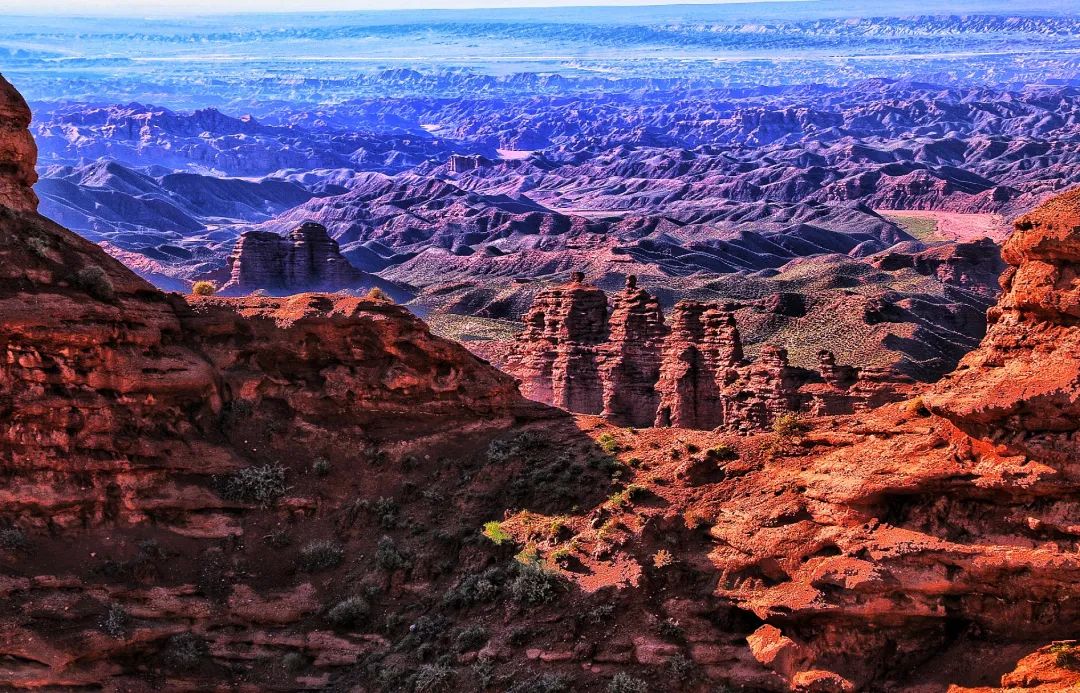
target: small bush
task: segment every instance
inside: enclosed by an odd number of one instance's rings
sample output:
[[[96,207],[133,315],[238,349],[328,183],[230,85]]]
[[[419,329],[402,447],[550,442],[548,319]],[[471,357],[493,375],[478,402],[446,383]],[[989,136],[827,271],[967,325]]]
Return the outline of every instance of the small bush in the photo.
[[[29,546],[29,542],[23,531],[17,528],[0,529],[0,549],[11,551],[25,551]]]
[[[270,506],[277,499],[284,495],[288,489],[285,484],[286,470],[283,466],[267,464],[242,469],[227,480],[224,489],[224,495],[229,499],[243,502],[256,503],[265,508]]]
[[[413,678],[413,693],[437,693],[450,690],[453,679],[453,670],[448,667],[440,665],[424,665],[418,668]]]
[[[454,647],[457,652],[462,653],[478,650],[486,644],[489,638],[487,630],[481,626],[472,626],[461,631],[455,639]]]
[[[501,522],[495,521],[484,523],[483,535],[497,545],[501,545],[506,542],[512,540],[512,536],[503,529]]]
[[[442,603],[449,608],[464,608],[468,606],[493,602],[500,596],[504,579],[503,572],[493,567],[482,573],[465,575],[443,595]]]
[[[661,622],[657,628],[662,637],[673,641],[680,642],[684,640],[685,634],[677,619],[668,618]]]
[[[377,545],[376,556],[376,562],[380,568],[388,572],[392,572],[401,569],[405,569],[410,566],[410,562],[406,556],[398,550],[392,538],[388,536],[383,536],[379,541]]]
[[[217,288],[211,281],[197,281],[192,286],[192,294],[199,296],[211,296],[216,292]]]
[[[272,531],[263,537],[263,541],[268,545],[276,549],[286,548],[292,544],[292,538],[286,528],[279,528]]]
[[[344,558],[344,548],[338,543],[331,540],[315,540],[302,547],[298,556],[298,568],[305,572],[316,572],[333,568],[339,565]]]
[[[371,287],[365,295],[366,298],[373,300],[388,302],[392,302],[392,300],[380,287]]]
[[[119,639],[123,638],[126,632],[129,619],[127,612],[123,607],[117,604],[111,604],[100,623],[101,630],[112,637]]]
[[[95,265],[89,265],[79,270],[75,276],[75,284],[97,300],[110,301],[115,297],[115,290],[111,280],[103,268]]]
[[[562,580],[559,575],[544,569],[541,565],[535,564],[519,565],[517,576],[510,585],[511,595],[516,601],[533,606],[546,603],[555,599],[557,595],[557,590],[561,585]]]
[[[293,673],[300,671],[307,665],[307,658],[300,652],[293,651],[283,655],[281,662],[282,667],[288,672]]]
[[[322,457],[320,457],[315,459],[312,465],[312,471],[318,476],[325,476],[329,474],[332,468],[330,461]]]
[[[738,454],[734,447],[726,443],[722,443],[708,450],[706,454],[708,458],[717,461],[731,461],[739,458]]]
[[[630,505],[632,501],[641,496],[646,492],[646,487],[636,484],[630,484],[624,489],[616,493],[609,497],[608,502],[615,507],[624,507]]]
[[[343,627],[348,627],[356,625],[364,621],[370,613],[370,607],[367,601],[359,596],[353,596],[340,601],[327,612],[327,619],[336,626]]]
[[[608,685],[605,689],[607,693],[647,693],[648,689],[647,683],[640,679],[635,678],[624,672],[619,672],[610,680]]]
[[[620,450],[620,446],[616,438],[610,433],[605,433],[596,438],[597,443],[604,452],[608,454],[615,454]]]
[[[773,421],[772,428],[774,433],[783,438],[789,438],[796,435],[804,430],[804,426],[798,414],[794,413],[788,413],[777,416]]]
[[[677,654],[669,660],[668,667],[673,679],[677,681],[683,682],[693,678],[696,672],[696,667],[693,661],[681,654]]]
[[[1073,670],[1080,670],[1080,647],[1074,644],[1066,643],[1059,643],[1052,646],[1049,651],[1055,656],[1054,660],[1056,665],[1062,668]]]
[[[192,669],[196,667],[210,654],[205,641],[191,633],[181,633],[170,638],[166,650],[166,657],[169,663],[180,669]]]

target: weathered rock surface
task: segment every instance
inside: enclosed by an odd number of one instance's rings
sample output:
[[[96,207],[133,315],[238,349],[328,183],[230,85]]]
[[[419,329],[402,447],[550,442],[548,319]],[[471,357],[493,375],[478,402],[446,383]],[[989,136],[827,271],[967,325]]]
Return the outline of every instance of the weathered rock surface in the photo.
[[[576,413],[599,414],[622,424],[643,427],[649,425],[748,432],[766,429],[782,414],[845,414],[901,398],[912,383],[907,378],[870,369],[864,378],[858,368],[837,367],[832,353],[824,352],[821,373],[789,366],[785,350],[767,345],[753,364],[745,359],[739,329],[731,312],[716,304],[686,300],[676,303],[668,326],[656,298],[636,286],[636,278],[628,277],[626,289],[614,295],[609,316],[605,293],[584,283],[579,272],[572,283],[540,292],[525,319],[526,326],[505,366],[520,381],[523,395]]]
[[[220,288],[223,294],[244,294],[259,290],[275,295],[285,295],[311,291],[333,292],[344,289],[363,291],[376,287],[397,299],[405,298],[407,293],[393,284],[352,266],[341,253],[338,243],[330,237],[325,227],[318,223],[306,222],[296,227],[284,236],[272,232],[250,231],[240,237],[229,260],[230,280]]]
[[[4,165],[0,170],[0,205],[18,211],[28,211],[36,209],[38,200],[31,187],[38,180],[35,168],[37,151],[35,143],[28,129],[31,119],[30,109],[23,98],[7,80],[0,76],[0,161]]]

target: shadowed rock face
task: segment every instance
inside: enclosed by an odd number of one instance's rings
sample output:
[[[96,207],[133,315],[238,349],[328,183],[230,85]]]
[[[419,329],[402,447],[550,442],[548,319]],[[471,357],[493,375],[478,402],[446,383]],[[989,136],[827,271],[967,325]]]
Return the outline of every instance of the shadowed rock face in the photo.
[[[308,291],[323,291],[332,292],[344,289],[362,290],[378,287],[399,299],[406,294],[390,283],[354,267],[341,255],[338,243],[329,236],[325,227],[311,221],[297,226],[284,237],[272,232],[252,231],[244,234],[237,242],[230,260],[230,279],[221,289],[226,295],[249,293],[256,290],[285,295]]]

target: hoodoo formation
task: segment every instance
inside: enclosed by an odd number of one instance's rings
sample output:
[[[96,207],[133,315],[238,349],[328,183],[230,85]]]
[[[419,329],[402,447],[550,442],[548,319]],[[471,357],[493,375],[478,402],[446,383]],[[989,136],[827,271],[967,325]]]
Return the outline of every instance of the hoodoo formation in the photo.
[[[636,426],[656,426],[750,432],[769,428],[777,417],[787,414],[835,415],[863,411],[904,397],[912,385],[911,380],[879,369],[838,367],[831,351],[820,351],[820,371],[791,367],[784,349],[766,344],[756,361],[746,360],[734,315],[719,304],[685,300],[676,303],[668,325],[656,298],[637,286],[636,277],[628,277],[625,289],[614,296],[610,310],[605,292],[584,283],[584,275],[576,272],[570,283],[540,292],[525,318],[525,327],[505,368],[519,379],[523,395],[576,413],[601,414],[615,422]]]

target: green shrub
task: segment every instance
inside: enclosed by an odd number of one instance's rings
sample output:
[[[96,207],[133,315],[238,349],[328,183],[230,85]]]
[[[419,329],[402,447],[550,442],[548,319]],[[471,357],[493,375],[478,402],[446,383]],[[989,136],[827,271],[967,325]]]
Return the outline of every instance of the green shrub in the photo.
[[[75,284],[96,299],[103,301],[111,301],[115,296],[115,290],[111,280],[105,270],[95,265],[89,265],[79,270],[75,276]]]
[[[327,613],[327,619],[336,626],[343,627],[354,626],[366,620],[370,613],[370,606],[364,598],[359,596],[352,596],[337,603]]]
[[[216,292],[217,288],[211,281],[197,281],[192,286],[192,294],[199,296],[211,296]]]
[[[473,626],[460,631],[455,639],[454,646],[455,650],[460,653],[475,651],[481,648],[487,643],[489,638],[487,630],[481,626]]]
[[[224,495],[229,499],[242,502],[255,503],[265,508],[271,506],[274,501],[287,493],[288,488],[285,484],[286,470],[282,465],[265,464],[260,466],[253,466],[240,470],[227,480],[224,487]]]
[[[730,461],[738,459],[738,454],[734,447],[726,443],[722,443],[708,450],[706,454],[708,458],[718,461]]]
[[[506,542],[512,540],[512,536],[503,529],[501,522],[495,521],[484,523],[483,535],[497,545],[501,545]]]
[[[410,562],[406,556],[398,550],[394,541],[388,536],[383,536],[379,541],[377,545],[376,556],[376,562],[380,568],[388,572],[392,572],[401,569],[405,569],[410,566]]]
[[[510,586],[511,595],[516,601],[530,605],[537,605],[549,602],[556,598],[558,589],[562,583],[562,578],[556,573],[546,570],[540,564],[534,564],[518,565],[517,575]]]
[[[317,572],[338,566],[344,558],[344,548],[337,542],[330,540],[317,540],[305,544],[299,552],[297,561],[299,569],[305,572]]]
[[[1071,670],[1080,670],[1080,648],[1076,644],[1066,643],[1059,643],[1051,646],[1049,651],[1055,655],[1055,664],[1060,667]]]
[[[773,432],[782,438],[788,438],[797,434],[803,430],[804,426],[798,414],[794,413],[787,413],[775,417],[772,426]]]
[[[609,681],[608,685],[605,689],[607,693],[647,693],[648,689],[647,683],[640,679],[635,678],[624,672],[619,672]]]
[[[322,457],[317,457],[312,464],[312,471],[318,476],[325,476],[329,474],[332,468],[330,461]]]
[[[447,590],[442,599],[442,604],[450,608],[463,608],[474,605],[493,602],[500,596],[505,578],[503,572],[496,568],[491,568],[482,573],[465,575],[451,588]]]
[[[605,453],[614,454],[620,450],[620,446],[616,438],[610,433],[604,433],[597,438],[596,442]]]

